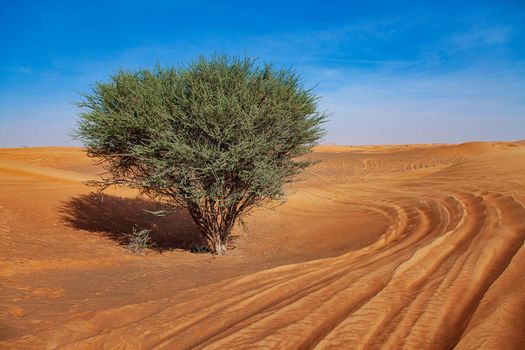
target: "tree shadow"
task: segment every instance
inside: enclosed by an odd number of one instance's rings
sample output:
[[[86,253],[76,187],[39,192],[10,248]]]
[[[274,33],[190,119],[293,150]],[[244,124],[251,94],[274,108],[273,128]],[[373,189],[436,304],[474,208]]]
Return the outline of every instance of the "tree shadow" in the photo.
[[[161,252],[168,250],[179,249],[190,250],[195,246],[204,245],[204,241],[198,228],[188,213],[182,210],[175,211],[164,217],[159,217],[147,212],[165,209],[162,205],[153,201],[137,198],[124,198],[111,195],[94,193],[74,197],[63,203],[60,210],[64,222],[71,227],[105,235],[122,245],[128,244],[129,240],[128,236],[135,226],[138,230],[145,229],[151,229],[150,235],[151,241],[154,245],[151,249]]]

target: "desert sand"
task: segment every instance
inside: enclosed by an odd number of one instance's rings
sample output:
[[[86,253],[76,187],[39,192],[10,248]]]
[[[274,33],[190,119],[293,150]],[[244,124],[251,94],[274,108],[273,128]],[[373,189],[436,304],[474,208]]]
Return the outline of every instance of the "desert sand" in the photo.
[[[235,238],[226,257],[190,253],[188,249],[200,236],[184,211],[159,219],[143,210],[155,210],[156,204],[140,198],[130,189],[112,189],[101,195],[83,183],[102,171],[78,148],[0,149],[0,349],[251,349],[525,349],[525,141],[450,145],[410,145],[354,147],[320,146],[311,156],[322,161],[307,171],[291,189],[287,203],[274,208],[260,208],[235,229]],[[125,235],[135,226],[151,229],[156,246],[144,255],[132,254],[125,249]]]

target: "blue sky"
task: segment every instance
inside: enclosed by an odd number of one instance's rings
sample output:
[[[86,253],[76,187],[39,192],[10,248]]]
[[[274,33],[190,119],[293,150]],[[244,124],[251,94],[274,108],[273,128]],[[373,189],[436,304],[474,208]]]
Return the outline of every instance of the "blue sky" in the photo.
[[[284,67],[294,67],[303,77],[307,87],[316,86],[315,91],[322,96],[321,106],[331,114],[325,141],[343,144],[458,142],[477,140],[525,140],[525,1],[266,1],[262,2],[220,1],[11,1],[1,0],[0,11],[0,147],[51,145],[80,145],[68,135],[74,127],[78,111],[73,103],[97,81],[107,80],[110,74],[119,68],[131,69],[149,67],[157,63],[172,65],[184,63],[201,54],[222,53],[255,56]]]

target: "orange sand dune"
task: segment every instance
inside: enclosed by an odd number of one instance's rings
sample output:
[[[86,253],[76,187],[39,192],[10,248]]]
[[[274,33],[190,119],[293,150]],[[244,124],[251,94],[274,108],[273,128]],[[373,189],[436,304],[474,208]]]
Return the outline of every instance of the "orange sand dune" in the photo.
[[[247,218],[245,227],[237,226],[229,257],[217,257],[187,251],[200,237],[191,220],[182,212],[156,219],[142,209],[154,210],[157,204],[135,197],[135,191],[118,189],[99,196],[81,182],[102,172],[77,148],[0,149],[0,287],[0,347],[11,349],[232,349],[255,348],[278,349],[525,349],[525,143],[519,142],[448,145],[410,145],[353,147],[320,146],[312,156],[323,161],[303,174],[302,181],[291,188],[288,203],[274,209],[261,208]],[[134,255],[124,250],[125,234],[134,226],[151,228],[156,247],[145,255]]]

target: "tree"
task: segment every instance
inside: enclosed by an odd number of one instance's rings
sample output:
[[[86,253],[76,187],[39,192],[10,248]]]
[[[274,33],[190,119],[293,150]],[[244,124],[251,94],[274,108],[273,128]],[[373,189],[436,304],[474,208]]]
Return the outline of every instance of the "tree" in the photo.
[[[96,183],[104,188],[111,185],[124,185],[139,189],[141,193],[161,201],[172,207],[186,208],[204,236],[210,252],[222,255],[226,253],[226,243],[236,220],[263,203],[284,198],[284,187],[313,162],[301,156],[307,154],[323,135],[322,123],[326,120],[325,113],[318,110],[318,98],[311,89],[305,89],[298,75],[290,70],[278,69],[268,63],[259,67],[254,59],[216,56],[208,59],[201,57],[189,65],[176,68],[156,66],[153,70],[119,71],[106,83],[95,83],[92,94],[84,95],[76,136],[86,144],[88,156],[98,159],[108,172]]]

